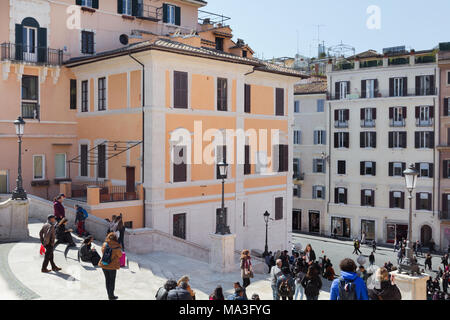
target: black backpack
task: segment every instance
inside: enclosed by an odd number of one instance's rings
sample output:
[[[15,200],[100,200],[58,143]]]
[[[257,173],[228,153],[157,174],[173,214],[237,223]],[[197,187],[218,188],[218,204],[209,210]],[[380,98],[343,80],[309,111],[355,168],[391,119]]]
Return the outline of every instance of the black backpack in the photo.
[[[292,295],[293,294],[288,282],[288,278],[285,278],[280,284],[278,290],[280,296],[283,297],[288,297]]]
[[[111,247],[107,244],[106,244],[103,255],[102,260],[102,264],[106,266],[110,264],[112,259],[112,251],[113,251]]]
[[[313,279],[308,279],[306,282],[305,291],[305,295],[313,297],[318,296],[319,296],[320,293],[319,286],[317,279]]]
[[[357,300],[356,291],[356,287],[354,281],[355,280],[347,282],[346,281],[343,277],[339,277],[339,300]]]

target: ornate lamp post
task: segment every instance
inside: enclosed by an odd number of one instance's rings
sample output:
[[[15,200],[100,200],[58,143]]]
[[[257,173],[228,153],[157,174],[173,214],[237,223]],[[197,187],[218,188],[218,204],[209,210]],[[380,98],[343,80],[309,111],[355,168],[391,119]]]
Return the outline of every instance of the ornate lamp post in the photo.
[[[265,250],[263,254],[263,257],[265,257],[269,255],[268,248],[268,225],[270,214],[269,215],[268,211],[264,211],[266,212],[263,214],[266,227],[265,244]]]
[[[26,192],[23,188],[22,174],[21,165],[22,160],[21,157],[21,151],[22,137],[24,133],[25,122],[22,117],[18,117],[18,118],[14,123],[17,135],[19,140],[18,141],[19,150],[18,159],[18,176],[16,182],[16,187],[12,194],[12,199],[15,200],[26,200],[27,198]]]
[[[221,209],[218,222],[216,225],[216,234],[227,235],[227,234],[231,234],[229,226],[227,226],[224,220],[225,211],[224,196],[224,187],[225,179],[227,176],[228,164],[222,161],[223,162],[218,163],[219,175],[219,176],[222,180],[222,202]]]
[[[408,200],[409,198],[409,218],[408,235],[406,251],[406,258],[399,266],[399,272],[405,272],[411,275],[420,274],[419,266],[417,264],[416,260],[413,256],[412,239],[412,193],[416,186],[417,181],[418,173],[415,169],[414,164],[410,164],[408,168],[404,172],[406,188],[409,193]]]

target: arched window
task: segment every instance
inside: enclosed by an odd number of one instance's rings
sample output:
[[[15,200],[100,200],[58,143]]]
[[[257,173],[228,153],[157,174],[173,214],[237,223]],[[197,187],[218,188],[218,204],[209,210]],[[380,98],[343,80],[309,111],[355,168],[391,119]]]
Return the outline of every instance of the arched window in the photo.
[[[23,20],[21,24],[16,24],[15,37],[16,35],[16,47],[15,54],[16,60],[31,62],[40,62],[45,63],[47,60],[47,28],[41,28],[38,22],[33,17],[28,17]]]

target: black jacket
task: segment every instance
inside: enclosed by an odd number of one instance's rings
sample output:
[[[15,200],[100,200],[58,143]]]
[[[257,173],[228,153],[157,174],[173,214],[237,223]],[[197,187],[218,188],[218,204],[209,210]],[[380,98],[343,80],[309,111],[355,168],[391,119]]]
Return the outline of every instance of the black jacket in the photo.
[[[93,253],[91,249],[91,244],[82,244],[80,250],[80,259],[84,262],[91,262],[92,257]]]
[[[376,289],[376,288],[368,290],[369,299],[372,300],[401,300],[402,298],[401,293],[397,286],[392,284],[388,281],[385,281],[381,283],[381,289]]]
[[[157,301],[158,300],[168,300],[168,294],[169,292],[163,287],[161,287],[158,291],[155,297]]]
[[[167,300],[192,300],[192,297],[190,293],[186,290],[179,287],[178,287],[175,289],[170,290],[167,296]]]

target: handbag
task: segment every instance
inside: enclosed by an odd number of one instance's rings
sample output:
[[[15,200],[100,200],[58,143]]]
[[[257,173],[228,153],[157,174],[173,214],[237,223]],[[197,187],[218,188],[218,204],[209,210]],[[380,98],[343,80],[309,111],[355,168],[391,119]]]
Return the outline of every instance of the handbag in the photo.
[[[45,247],[41,244],[39,253],[40,253],[41,256],[44,255],[46,251]]]

